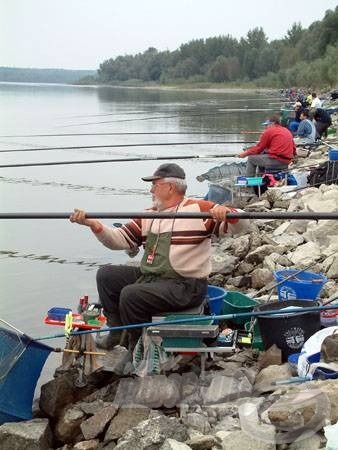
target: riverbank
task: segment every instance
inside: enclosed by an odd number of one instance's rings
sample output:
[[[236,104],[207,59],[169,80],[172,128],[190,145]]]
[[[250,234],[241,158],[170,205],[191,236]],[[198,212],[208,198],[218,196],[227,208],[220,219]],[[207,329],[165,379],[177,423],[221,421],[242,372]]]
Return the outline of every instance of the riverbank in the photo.
[[[193,91],[198,92],[221,93],[249,93],[253,92],[257,93],[274,94],[279,97],[279,91],[275,88],[263,88],[252,86],[227,86],[225,87],[216,83],[210,83],[182,84],[178,85],[138,84],[120,84],[116,85],[108,84],[85,84],[79,83],[78,86],[85,86],[98,88],[102,87],[116,89],[133,89],[148,90],[171,91]],[[281,102],[286,100],[281,98]]]
[[[202,374],[200,356],[187,355],[170,362],[172,369],[164,375],[156,373],[138,378],[131,369],[130,356],[126,348],[118,346],[101,360],[96,360],[96,370],[87,373],[85,387],[77,387],[79,373],[76,367],[58,372],[56,378],[42,386],[40,401],[33,420],[0,426],[1,449],[23,448],[76,450],[114,449],[202,450],[215,449],[232,450],[244,447],[253,450],[322,449],[326,442],[323,428],[338,421],[338,384],[336,380],[316,380],[293,384],[295,371],[282,357],[281,351],[275,346],[263,353],[256,348],[239,348],[232,354],[215,354],[206,363],[206,372]],[[322,302],[337,294],[338,274],[337,221],[271,220],[252,220],[250,232],[238,236],[227,235],[213,246],[213,273],[208,281],[229,290],[244,293],[262,304],[277,301],[276,291],[269,295],[273,284],[273,272],[286,268],[306,269],[327,275],[328,280],[321,293]],[[338,212],[338,185],[322,185],[318,187],[309,187],[299,191],[271,190],[245,207],[247,211],[281,212],[286,211]],[[322,145],[305,158],[299,158],[299,166],[310,163],[314,166],[327,159],[327,146]],[[229,321],[225,325],[234,329],[236,325]],[[330,141],[335,143],[337,136],[330,136]],[[297,345],[301,347],[304,341],[300,340]]]

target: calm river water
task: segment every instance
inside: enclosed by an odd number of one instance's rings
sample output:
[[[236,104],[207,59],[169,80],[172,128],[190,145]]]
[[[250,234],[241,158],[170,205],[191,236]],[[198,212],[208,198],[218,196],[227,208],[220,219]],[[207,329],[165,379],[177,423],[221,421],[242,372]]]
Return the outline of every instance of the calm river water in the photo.
[[[19,149],[26,151],[3,153],[0,164],[112,158],[184,155],[199,155],[237,152],[243,147],[242,143],[197,145],[193,142],[244,141],[252,141],[252,135],[241,135],[240,131],[261,129],[260,124],[272,110],[278,111],[280,104],[276,98],[252,91],[232,94],[179,91],[83,87],[59,85],[0,83],[0,150]],[[52,306],[76,308],[80,296],[87,294],[92,302],[96,301],[95,273],[99,265],[110,263],[122,263],[128,259],[124,252],[113,252],[100,245],[87,228],[72,224],[67,220],[0,220],[0,278],[1,288],[0,317],[31,336],[35,337],[62,332],[62,329],[45,325],[42,320]],[[7,168],[0,168],[0,212],[70,212],[75,206],[90,211],[108,212],[141,210],[149,205],[149,186],[140,180],[141,176],[151,174],[160,163],[155,161]],[[220,159],[177,161],[186,170],[190,196],[203,196],[207,190],[207,184],[197,182],[195,176],[224,161]],[[37,151],[28,151],[35,148],[150,143],[192,142],[185,146],[155,146]],[[42,377],[44,381],[50,377],[53,369],[60,361],[58,355],[51,355],[46,363]],[[101,136],[93,133],[149,133],[145,135],[123,135]],[[45,342],[56,346],[64,344],[62,340]],[[23,137],[32,134],[51,134],[55,136]],[[151,134],[156,132],[180,132],[180,134]],[[88,136],[69,136],[77,133],[88,133]],[[233,134],[216,135],[224,130]]]

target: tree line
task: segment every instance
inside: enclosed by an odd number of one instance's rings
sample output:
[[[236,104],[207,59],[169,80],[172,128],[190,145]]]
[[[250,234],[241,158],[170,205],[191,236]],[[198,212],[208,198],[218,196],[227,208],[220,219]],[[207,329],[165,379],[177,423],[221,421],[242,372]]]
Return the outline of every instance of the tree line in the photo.
[[[297,86],[330,87],[338,85],[338,6],[333,10],[328,10],[322,20],[313,22],[306,30],[300,23],[294,23],[282,39],[269,41],[263,29],[259,27],[250,30],[244,38],[236,39],[229,34],[205,39],[196,39],[182,45],[175,51],[160,51],[152,47],[140,54],[120,56],[106,60],[100,65],[97,77],[84,80],[116,84],[123,82],[150,82],[168,84],[211,82],[217,83],[232,82],[253,82],[258,86]]]
[[[76,83],[80,78],[87,77],[93,77],[97,72],[93,70],[78,70],[56,69],[46,69],[24,68],[0,67],[0,82],[13,82],[42,83]]]

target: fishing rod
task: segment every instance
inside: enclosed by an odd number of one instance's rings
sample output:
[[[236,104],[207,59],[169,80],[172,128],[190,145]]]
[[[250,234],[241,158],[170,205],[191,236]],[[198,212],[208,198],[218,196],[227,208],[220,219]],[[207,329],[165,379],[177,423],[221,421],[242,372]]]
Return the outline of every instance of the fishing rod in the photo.
[[[113,327],[106,327],[99,329],[95,329],[80,331],[72,331],[70,335],[79,335],[104,332],[119,331],[135,329],[154,326],[168,325],[186,323],[215,320],[230,320],[250,317],[273,316],[279,315],[284,317],[293,314],[299,314],[324,311],[337,309],[337,305],[326,306],[321,306],[303,307],[299,308],[295,307],[288,308],[286,312],[282,309],[278,310],[253,311],[222,315],[209,315],[207,316],[201,315],[197,317],[184,318],[180,319],[140,323],[136,324],[124,325]],[[37,341],[64,337],[65,333],[59,333],[57,334],[32,338]]]
[[[111,162],[125,162],[146,161],[169,160],[176,160],[199,159],[209,159],[222,158],[237,157],[237,154],[220,154],[216,155],[194,155],[190,156],[188,155],[166,156],[160,156],[156,157],[152,156],[148,157],[146,156],[140,157],[124,158],[118,159],[114,158],[108,159],[102,159],[70,161],[59,161],[49,162],[29,163],[3,164],[0,164],[0,168],[26,167],[39,166],[71,165],[74,164],[93,164]]]
[[[183,114],[175,114],[177,115],[159,116],[150,116],[142,118],[123,119],[108,121],[93,122],[83,123],[77,124],[63,125],[58,126],[58,128],[65,128],[77,126],[97,125],[98,124],[115,123],[128,122],[150,120],[154,120],[172,118],[181,118]],[[219,109],[212,113],[205,113],[191,114],[185,117],[194,117],[211,116],[215,116],[223,113],[244,112],[257,112],[276,111],[276,108],[239,108],[235,109]]]
[[[209,212],[164,212],[144,211],[142,212],[89,212],[85,214],[86,218],[119,219],[176,219],[194,219],[198,218],[203,219],[208,219],[212,217]],[[338,220],[338,213],[324,212],[274,212],[232,212],[227,214],[227,219],[275,219],[322,220]],[[71,212],[8,212],[6,213],[0,213],[0,219],[69,219]]]
[[[111,148],[117,148],[140,147],[174,146],[195,145],[205,145],[228,144],[247,144],[256,143],[256,141],[207,141],[203,142],[175,142],[153,143],[146,143],[124,144],[115,144],[99,145],[77,146],[50,147],[33,148],[15,149],[1,150],[0,153],[19,152],[46,151],[57,150],[69,150],[88,149]]]
[[[41,137],[60,137],[83,136],[104,136],[145,135],[224,135],[231,134],[229,135],[238,134],[261,134],[261,131],[234,131],[228,130],[223,132],[217,131],[213,132],[203,131],[197,132],[199,131],[182,131],[174,132],[176,131],[158,132],[108,132],[86,133],[72,133],[50,134],[41,134],[19,135],[0,135],[0,138],[18,138]]]

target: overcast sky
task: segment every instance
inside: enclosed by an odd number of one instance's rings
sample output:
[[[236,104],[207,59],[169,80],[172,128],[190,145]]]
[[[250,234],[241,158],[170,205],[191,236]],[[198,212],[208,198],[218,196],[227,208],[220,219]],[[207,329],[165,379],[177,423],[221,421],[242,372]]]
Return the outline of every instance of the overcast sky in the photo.
[[[336,8],[337,0],[206,0],[5,0],[0,0],[0,66],[51,68],[97,69],[100,63],[106,59],[120,55],[142,52],[151,46],[161,50],[178,48],[180,44],[193,39],[229,34],[239,38],[255,27],[261,26],[270,40],[283,37],[294,22],[301,22],[303,27],[308,27],[313,21],[322,19],[326,10]]]

